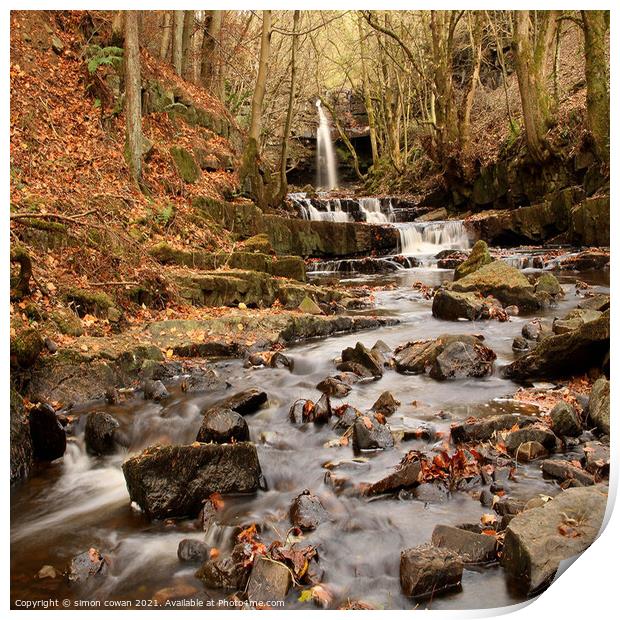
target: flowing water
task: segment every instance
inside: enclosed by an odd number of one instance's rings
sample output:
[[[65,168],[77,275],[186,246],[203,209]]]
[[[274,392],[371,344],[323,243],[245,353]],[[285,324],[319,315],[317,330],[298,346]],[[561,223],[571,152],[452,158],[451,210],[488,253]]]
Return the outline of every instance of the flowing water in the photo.
[[[64,458],[40,470],[26,483],[12,490],[11,563],[12,599],[149,600],[160,588],[183,584],[197,588],[194,596],[206,600],[223,598],[227,593],[206,591],[193,574],[197,566],[178,563],[176,553],[179,540],[188,537],[205,540],[225,552],[229,545],[233,526],[260,523],[266,543],[284,538],[289,527],[288,510],[293,498],[306,488],[319,495],[332,520],[303,538],[318,547],[324,582],[338,600],[360,599],[385,608],[412,609],[416,604],[402,595],[399,582],[399,556],[402,549],[428,542],[435,525],[475,522],[488,510],[466,492],[455,493],[446,501],[425,503],[406,497],[373,500],[336,493],[325,481],[326,462],[334,464],[333,474],[350,477],[352,483],[371,482],[385,476],[410,448],[428,450],[430,446],[420,440],[401,442],[392,450],[366,453],[356,462],[351,447],[330,448],[325,445],[342,433],[327,426],[294,426],[288,419],[289,406],[299,398],[319,399],[316,383],[335,372],[335,362],[342,349],[360,340],[370,347],[379,338],[392,347],[407,341],[450,333],[480,333],[497,354],[496,370],[514,358],[511,343],[528,317],[513,317],[509,323],[485,322],[442,322],[431,317],[431,302],[422,298],[411,286],[417,279],[434,286],[452,278],[450,271],[421,268],[381,276],[359,277],[342,283],[393,284],[393,289],[376,291],[376,314],[398,317],[400,324],[374,331],[343,335],[294,346],[286,352],[294,361],[294,372],[283,369],[246,369],[240,360],[218,362],[215,370],[231,387],[206,394],[187,394],[172,384],[170,398],[160,404],[142,400],[140,394],[122,405],[93,404],[76,413],[104,410],[116,416],[131,442],[125,453],[105,458],[91,458],[84,453],[82,416]],[[256,386],[269,393],[268,405],[247,418],[252,440],[256,443],[267,489],[251,496],[227,497],[218,524],[205,535],[192,520],[150,522],[130,503],[120,465],[127,456],[155,443],[192,443],[201,423],[200,409],[231,393]],[[491,377],[438,383],[427,376],[406,376],[388,370],[380,381],[356,385],[345,400],[364,412],[384,390],[390,390],[403,405],[388,421],[394,429],[414,428],[423,423],[445,431],[454,420],[503,412],[528,411],[527,407],[507,398],[517,387],[496,372]],[[500,566],[464,570],[462,590],[424,604],[437,609],[491,608],[513,604],[522,599],[508,587]],[[65,580],[36,580],[34,576],[45,563],[63,569],[72,556],[95,546],[111,559],[110,575],[78,587],[70,587]],[[556,484],[542,479],[536,466],[518,466],[519,483],[512,485],[513,496],[529,497],[538,492],[552,495],[558,491]],[[558,275],[567,293],[559,308],[547,312],[549,316],[561,315],[578,303],[573,284],[577,277]],[[580,273],[578,278],[595,284],[594,291],[609,292],[603,275]],[[287,597],[287,607],[301,606],[293,589]]]
[[[338,184],[337,175],[336,157],[331,138],[331,133],[328,119],[321,105],[321,101],[317,100],[316,104],[319,117],[319,125],[317,131],[317,162],[318,180],[317,187],[328,191],[336,188]]]

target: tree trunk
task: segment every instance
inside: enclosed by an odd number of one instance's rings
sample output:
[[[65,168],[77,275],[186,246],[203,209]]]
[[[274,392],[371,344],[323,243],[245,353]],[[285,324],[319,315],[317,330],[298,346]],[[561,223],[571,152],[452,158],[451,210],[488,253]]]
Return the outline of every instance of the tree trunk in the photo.
[[[203,40],[202,50],[201,77],[205,87],[212,94],[217,96],[218,87],[218,66],[216,61],[218,56],[217,45],[218,47],[221,31],[223,11],[214,10],[210,12],[208,28]]]
[[[362,25],[362,17],[358,13],[358,25],[360,48],[362,75],[363,92],[366,111],[368,116],[370,141],[373,164],[376,164],[379,158],[377,145],[376,124],[375,115],[370,93],[370,88],[366,58],[364,36]]]
[[[125,15],[125,24],[124,28],[125,40],[124,60],[125,84],[126,145],[125,150],[132,177],[139,182],[142,174],[142,140],[141,117],[141,89],[140,66],[140,56],[138,34],[138,11],[127,11]]]
[[[166,59],[170,45],[172,25],[172,11],[165,11],[163,16],[162,35],[160,50],[160,57],[163,61]]]
[[[527,146],[531,156],[535,161],[542,162],[548,157],[548,146],[545,136],[552,123],[551,103],[546,81],[548,73],[549,55],[553,47],[552,44],[557,26],[557,11],[539,11],[537,17],[537,31],[533,34],[531,24],[531,11],[515,11],[514,45],[516,69],[522,106]]]
[[[280,161],[280,183],[276,202],[281,202],[284,198],[288,190],[286,167],[288,155],[288,144],[292,122],[293,108],[296,86],[296,72],[297,70],[296,59],[298,43],[298,37],[297,33],[300,17],[300,10],[295,10],[293,14],[293,24],[291,48],[291,73],[289,95],[286,120],[283,134]]]
[[[193,60],[192,53],[192,42],[194,26],[194,11],[190,10],[184,12],[184,20],[182,40],[182,75],[186,80],[191,80],[193,73],[192,64]]]
[[[112,23],[112,39],[111,44],[117,46],[122,47],[124,38],[124,15],[125,11],[116,11]]]
[[[179,11],[175,10],[174,13],[173,42],[172,63],[177,74],[182,75],[182,53],[183,47],[182,47],[184,24],[184,11]]]
[[[265,190],[265,183],[259,167],[259,144],[262,121],[262,109],[267,79],[271,40],[271,10],[262,10],[262,17],[261,42],[260,49],[258,71],[252,100],[250,125],[240,173],[240,182],[243,189],[250,192],[260,208],[264,209],[267,205]],[[249,180],[249,188],[246,187]]]
[[[610,101],[609,70],[607,55],[606,35],[609,27],[609,11],[589,10],[582,13],[585,42],[585,69],[587,88],[587,108],[588,126],[594,140],[598,157],[604,162],[609,162],[610,134]]]

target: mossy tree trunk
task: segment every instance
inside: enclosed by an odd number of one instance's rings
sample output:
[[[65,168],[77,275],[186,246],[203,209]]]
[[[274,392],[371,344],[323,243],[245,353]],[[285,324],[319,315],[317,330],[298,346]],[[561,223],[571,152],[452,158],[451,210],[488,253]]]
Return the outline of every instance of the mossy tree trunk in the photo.
[[[585,69],[587,88],[587,107],[588,125],[595,143],[596,152],[601,161],[609,162],[610,130],[610,85],[609,66],[607,56],[607,32],[609,28],[609,11],[593,10],[581,11],[585,41]]]
[[[125,150],[132,177],[138,182],[142,179],[142,140],[141,117],[141,93],[140,60],[138,33],[138,11],[127,11],[125,17],[125,35],[124,66],[126,88],[125,95],[126,141]]]
[[[553,121],[552,101],[546,82],[548,75],[549,60],[557,27],[558,11],[514,11],[514,27],[513,46],[522,107],[526,140],[529,153],[535,161],[542,162],[549,156],[549,148],[545,136]]]

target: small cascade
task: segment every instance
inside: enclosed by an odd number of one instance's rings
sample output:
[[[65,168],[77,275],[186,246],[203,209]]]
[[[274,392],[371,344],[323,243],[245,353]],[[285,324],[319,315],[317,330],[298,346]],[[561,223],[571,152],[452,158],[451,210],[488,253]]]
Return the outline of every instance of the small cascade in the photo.
[[[397,224],[400,238],[399,252],[406,256],[427,255],[434,255],[443,250],[452,249],[468,249],[472,243],[462,221],[455,220],[453,221],[444,221],[417,223]]]
[[[393,221],[393,208],[390,200],[388,210],[388,214],[384,213],[381,208],[381,199],[374,197],[359,198],[359,206],[361,211],[364,215],[366,222],[377,224],[386,224]]]
[[[329,122],[322,108],[320,99],[316,102],[319,118],[319,125],[317,131],[317,167],[318,175],[317,184],[319,188],[330,191],[336,188],[338,183],[337,178],[336,159],[331,137]]]

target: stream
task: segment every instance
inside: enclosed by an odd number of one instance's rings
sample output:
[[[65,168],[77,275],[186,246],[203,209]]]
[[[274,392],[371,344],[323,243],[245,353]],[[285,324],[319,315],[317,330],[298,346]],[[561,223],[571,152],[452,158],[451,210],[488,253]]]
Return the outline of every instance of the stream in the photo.
[[[202,394],[185,394],[178,383],[168,386],[171,396],[160,404],[143,400],[141,394],[117,406],[98,401],[71,413],[82,415],[95,410],[113,413],[130,439],[128,450],[110,457],[94,458],[86,454],[83,442],[84,417],[77,421],[64,458],[38,470],[26,483],[12,490],[11,547],[12,599],[148,600],[161,588],[184,584],[197,588],[194,596],[204,600],[224,598],[228,592],[207,592],[194,575],[197,565],[179,563],[176,546],[185,537],[201,539],[223,551],[229,549],[233,527],[257,522],[262,528],[262,538],[268,546],[272,540],[284,540],[290,527],[288,512],[292,500],[306,488],[317,494],[332,518],[304,536],[304,544],[317,545],[324,582],[338,601],[359,600],[388,609],[414,609],[416,602],[403,596],[399,581],[400,551],[429,541],[435,524],[477,523],[483,513],[491,511],[465,491],[436,501],[421,501],[402,494],[397,498],[363,498],[336,493],[325,481],[325,463],[332,461],[334,474],[347,476],[354,485],[383,478],[410,449],[430,450],[431,446],[422,440],[400,441],[392,450],[363,453],[356,462],[351,446],[327,447],[327,443],[341,434],[331,424],[295,426],[287,419],[290,406],[299,398],[319,399],[316,383],[336,373],[335,362],[343,349],[360,341],[371,347],[379,338],[393,348],[408,341],[451,333],[480,333],[497,355],[494,374],[486,378],[437,382],[426,375],[408,376],[388,370],[379,381],[356,384],[346,399],[332,399],[336,406],[345,401],[365,412],[383,391],[390,390],[403,405],[387,420],[393,431],[428,424],[443,432],[456,420],[508,412],[530,413],[528,406],[508,399],[518,386],[499,377],[499,369],[515,358],[510,345],[530,316],[513,317],[509,322],[447,322],[432,318],[430,302],[411,286],[417,280],[434,287],[452,278],[452,272],[431,265],[379,275],[360,276],[317,272],[312,281],[338,281],[343,285],[393,285],[375,290],[375,307],[369,313],[398,317],[400,324],[372,331],[336,336],[291,347],[285,353],[294,360],[294,370],[244,368],[242,360],[215,362],[215,371],[229,383],[229,388]],[[268,405],[246,417],[268,489],[252,496],[225,497],[220,523],[204,534],[193,520],[150,523],[129,500],[121,467],[124,458],[156,443],[192,443],[201,424],[201,408],[228,395],[254,386],[268,392]],[[422,604],[433,609],[495,608],[513,604],[524,599],[508,587],[501,566],[465,569],[461,590]],[[64,569],[73,556],[94,546],[112,561],[108,576],[71,587],[64,579],[35,579],[35,575],[44,564]],[[561,316],[580,302],[573,285],[576,279],[588,282],[596,292],[609,292],[608,274],[582,272],[578,274],[556,274],[567,294],[557,307],[536,316]],[[537,465],[518,465],[519,483],[512,486],[512,496],[553,495],[560,490],[555,482],[543,480]],[[289,608],[305,606],[297,601],[300,592],[292,587],[286,600]]]

